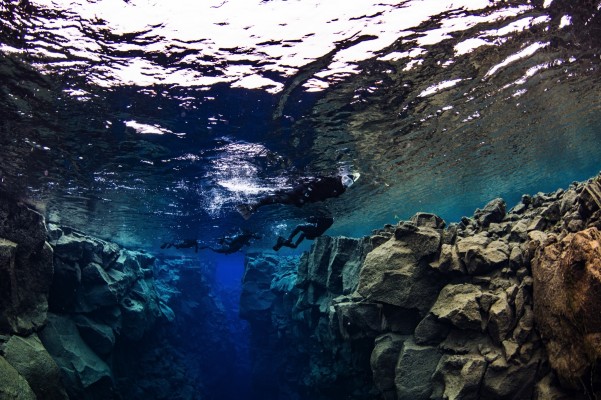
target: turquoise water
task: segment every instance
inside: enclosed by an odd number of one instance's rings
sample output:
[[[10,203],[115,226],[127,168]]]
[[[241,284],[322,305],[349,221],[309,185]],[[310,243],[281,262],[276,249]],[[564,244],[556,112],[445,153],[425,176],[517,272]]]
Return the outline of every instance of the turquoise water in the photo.
[[[601,62],[599,1],[474,1],[320,2],[316,1],[192,2],[180,1],[76,2],[32,0],[28,3],[1,0],[0,67],[2,118],[0,122],[0,188],[19,196],[42,211],[48,220],[73,227],[130,248],[142,249],[163,257],[189,256],[216,265],[215,283],[236,340],[244,342],[244,324],[235,317],[245,251],[270,252],[278,235],[285,236],[308,216],[329,211],[336,221],[326,234],[359,237],[421,211],[432,212],[453,223],[495,197],[503,197],[511,208],[524,193],[550,192],[598,173],[601,150]],[[245,221],[234,207],[313,176],[342,172],[359,172],[362,177],[341,196],[302,207],[270,204]],[[261,235],[234,255],[216,255],[208,250],[160,249],[162,243],[187,239],[214,246],[219,238],[243,228]],[[279,255],[299,254],[312,243],[305,241],[297,250],[283,249]]]

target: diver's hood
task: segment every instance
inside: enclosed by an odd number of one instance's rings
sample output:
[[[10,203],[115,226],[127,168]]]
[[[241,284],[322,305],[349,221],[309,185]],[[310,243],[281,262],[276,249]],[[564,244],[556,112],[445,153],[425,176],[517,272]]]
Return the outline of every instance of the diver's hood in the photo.
[[[359,179],[360,175],[360,173],[354,172],[356,173],[346,174],[342,176],[342,183],[345,188],[349,187]]]

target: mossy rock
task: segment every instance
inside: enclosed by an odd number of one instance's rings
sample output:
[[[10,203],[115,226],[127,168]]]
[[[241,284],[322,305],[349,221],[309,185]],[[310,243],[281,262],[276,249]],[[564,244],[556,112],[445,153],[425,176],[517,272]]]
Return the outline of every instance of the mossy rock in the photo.
[[[13,367],[0,355],[0,400],[36,400],[36,396],[27,382],[17,371],[14,367]]]

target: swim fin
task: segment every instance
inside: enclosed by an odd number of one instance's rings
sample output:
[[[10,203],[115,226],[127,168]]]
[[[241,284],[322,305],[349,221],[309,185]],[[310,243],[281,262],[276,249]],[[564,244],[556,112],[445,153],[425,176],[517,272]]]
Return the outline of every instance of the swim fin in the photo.
[[[275,251],[279,251],[279,249],[283,246],[286,241],[283,237],[279,236],[278,235],[277,242],[273,247],[274,252]]]

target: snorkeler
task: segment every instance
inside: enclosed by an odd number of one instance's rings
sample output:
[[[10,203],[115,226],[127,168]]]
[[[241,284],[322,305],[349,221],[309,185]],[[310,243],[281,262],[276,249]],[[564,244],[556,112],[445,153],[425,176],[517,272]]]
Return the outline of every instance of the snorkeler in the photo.
[[[236,233],[230,236],[226,236],[219,239],[218,242],[220,246],[216,248],[204,245],[199,248],[204,249],[209,249],[216,253],[227,254],[231,254],[236,252],[242,249],[245,245],[249,247],[251,239],[258,239],[262,237],[255,233],[242,229]]]
[[[252,214],[260,207],[271,204],[292,204],[301,207],[305,204],[323,201],[328,198],[337,197],[346,191],[360,176],[358,173],[333,176],[310,178],[287,190],[279,190],[274,193],[261,198],[254,203],[241,204],[236,207],[238,211],[245,219],[249,219]]]
[[[187,240],[183,240],[175,242],[170,242],[164,243],[160,246],[161,248],[162,249],[174,247],[178,249],[187,248],[195,248],[195,252],[198,252],[199,247],[198,245],[198,241],[194,239],[185,239]]]
[[[292,248],[297,248],[300,243],[305,239],[313,240],[322,235],[333,223],[333,218],[329,216],[312,216],[307,219],[307,223],[298,225],[291,233],[288,239],[285,239],[279,235],[276,245],[272,246],[274,250],[277,251],[284,246]],[[300,232],[301,233],[295,243],[292,243],[293,238]]]

